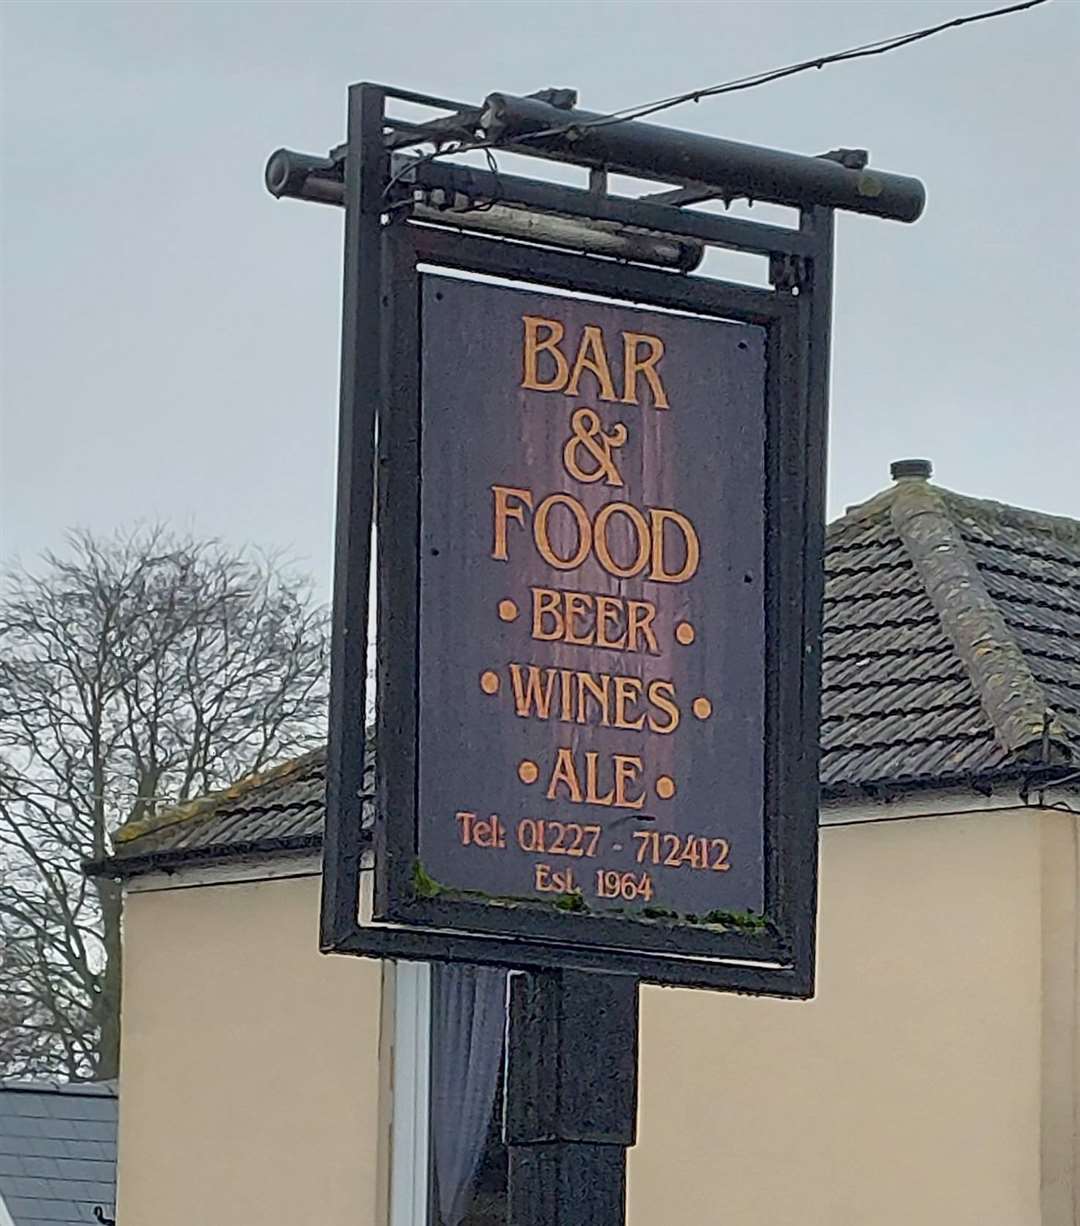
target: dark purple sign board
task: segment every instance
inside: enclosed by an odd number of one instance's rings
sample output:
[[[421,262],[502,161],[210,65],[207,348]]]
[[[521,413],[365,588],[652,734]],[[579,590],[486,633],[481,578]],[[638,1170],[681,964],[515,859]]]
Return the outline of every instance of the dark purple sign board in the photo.
[[[756,325],[668,314],[427,275],[422,284],[418,838],[421,872],[446,891],[605,914],[709,918],[763,914],[765,711],[765,331]]]
[[[407,226],[385,237],[378,407],[378,677],[372,888],[362,891],[355,793],[363,716],[339,667],[328,791],[328,897],[365,897],[355,920],[335,918],[328,948],[395,957],[457,960],[525,968],[568,966],[633,974],[644,980],[794,996],[812,993],[816,867],[817,723],[820,611],[822,397],[811,397],[807,305],[794,296]],[[367,592],[346,531],[339,538],[336,659],[359,662],[347,620]],[[348,476],[351,443],[345,431],[342,466]]]

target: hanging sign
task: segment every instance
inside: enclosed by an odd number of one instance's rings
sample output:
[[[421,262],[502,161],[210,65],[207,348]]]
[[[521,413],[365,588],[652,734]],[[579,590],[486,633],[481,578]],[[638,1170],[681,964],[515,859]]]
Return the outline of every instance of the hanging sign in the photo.
[[[378,676],[372,876],[355,929],[346,915],[325,947],[398,957],[445,958],[510,966],[569,966],[630,973],[647,980],[806,996],[812,987],[816,849],[816,538],[807,528],[820,477],[809,464],[803,304],[798,297],[404,226],[386,238],[378,410]],[[326,889],[344,905],[358,896],[360,857],[340,853],[353,816],[354,757],[331,754]],[[344,535],[338,573],[357,600],[366,589],[348,550],[362,542],[363,525]],[[332,719],[341,747],[362,723],[343,681]]]

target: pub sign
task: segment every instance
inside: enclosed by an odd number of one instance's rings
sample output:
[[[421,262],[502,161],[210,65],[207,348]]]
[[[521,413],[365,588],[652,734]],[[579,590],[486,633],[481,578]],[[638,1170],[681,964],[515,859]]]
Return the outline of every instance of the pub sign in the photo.
[[[560,255],[550,277],[526,268],[514,281],[485,275],[487,242],[455,243],[403,229],[387,241],[391,295],[384,313],[378,485],[379,674],[373,883],[351,947],[363,952],[528,966],[566,965],[629,972],[648,980],[803,995],[811,990],[816,762],[804,715],[817,698],[806,671],[816,666],[817,635],[807,605],[805,403],[800,391],[798,305],[766,291],[698,302],[664,273],[641,274],[631,301],[618,268]]]
[[[738,913],[750,919],[763,911],[764,625],[764,331],[751,325],[690,318],[431,275],[423,281],[422,318],[418,872],[447,891],[598,914],[711,918]]]

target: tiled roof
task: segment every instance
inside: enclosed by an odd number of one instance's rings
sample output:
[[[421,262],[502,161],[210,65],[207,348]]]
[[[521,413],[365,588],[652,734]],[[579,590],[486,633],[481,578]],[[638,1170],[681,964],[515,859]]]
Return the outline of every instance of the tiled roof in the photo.
[[[1080,523],[961,496],[909,477],[831,525],[827,540],[821,780],[825,793],[887,786],[964,784],[1033,767],[1080,762]]]
[[[99,1221],[94,1208],[100,1208],[106,1221],[115,1218],[117,1104],[115,1085],[109,1082],[63,1085],[40,1082],[0,1082],[0,1210],[5,1209],[14,1226],[81,1226]]]
[[[265,849],[276,843],[284,850],[318,845],[323,821],[325,778],[325,751],[320,749],[168,812],[124,827],[116,834],[116,857],[153,854],[166,851],[185,854],[194,860],[202,853],[228,847],[238,854],[250,846]]]
[[[1080,522],[954,494],[918,477],[906,477],[831,525],[827,536],[820,777],[824,796],[871,794],[913,787],[992,786],[995,781],[1080,766]],[[322,825],[325,754],[318,751],[188,807],[121,831],[108,871],[135,872],[154,862],[318,845]]]

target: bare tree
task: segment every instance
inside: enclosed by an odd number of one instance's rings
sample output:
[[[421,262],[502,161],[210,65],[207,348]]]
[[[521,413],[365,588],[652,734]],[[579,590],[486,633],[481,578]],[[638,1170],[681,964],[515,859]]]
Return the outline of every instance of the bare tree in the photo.
[[[121,892],[114,881],[84,878],[79,864],[109,854],[111,834],[122,822],[146,818],[322,743],[325,723],[326,617],[312,602],[310,586],[270,558],[155,528],[103,540],[83,532],[72,534],[66,555],[46,554],[41,568],[10,572],[0,588],[0,997],[5,1003],[0,1019],[0,1075],[31,1075],[49,1071],[74,1078],[115,1076],[119,1045]]]

